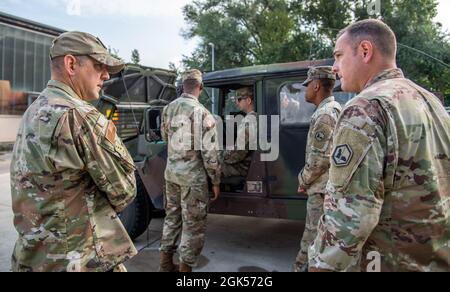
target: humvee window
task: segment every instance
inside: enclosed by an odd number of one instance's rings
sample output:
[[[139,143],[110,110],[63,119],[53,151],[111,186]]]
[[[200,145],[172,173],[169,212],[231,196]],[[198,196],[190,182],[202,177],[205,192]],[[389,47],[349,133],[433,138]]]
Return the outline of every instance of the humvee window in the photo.
[[[344,107],[350,100],[356,96],[356,94],[352,93],[342,92],[341,89],[341,83],[338,79],[337,83],[336,81],[335,90],[333,94],[337,102],[338,102]]]
[[[311,120],[312,114],[314,113],[315,107],[305,101],[305,90],[306,88],[302,86],[302,83],[295,83],[289,83],[282,86],[279,92],[280,108],[280,119],[282,125],[300,125],[309,124]]]
[[[340,103],[343,107],[344,106],[356,95],[352,93],[340,92],[334,92],[333,95],[335,97],[336,101]]]
[[[225,107],[223,113],[225,117],[228,115],[234,115],[234,114],[239,112],[239,108],[237,107],[235,98],[236,94],[236,92],[237,91],[233,90],[229,92],[226,97]]]
[[[199,102],[206,108],[212,112],[214,111],[212,108],[212,93],[214,89],[212,88],[204,88],[199,98]]]

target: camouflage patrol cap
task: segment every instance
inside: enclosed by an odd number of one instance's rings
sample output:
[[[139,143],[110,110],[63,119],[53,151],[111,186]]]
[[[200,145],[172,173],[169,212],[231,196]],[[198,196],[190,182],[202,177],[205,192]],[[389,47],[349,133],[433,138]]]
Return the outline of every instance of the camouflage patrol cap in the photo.
[[[242,87],[236,91],[236,96],[237,98],[242,97],[249,97],[253,98],[254,93],[253,92],[253,88],[251,87]]]
[[[308,77],[307,79],[302,85],[306,87],[310,82],[314,80],[325,79],[336,80],[336,73],[333,72],[333,68],[330,66],[320,66],[318,67],[311,67],[308,72]]]
[[[107,66],[109,73],[114,74],[120,72],[126,65],[120,60],[112,56],[108,51],[105,45],[101,41],[100,39],[90,34],[83,32],[73,31],[61,34],[61,35],[53,40],[52,46],[50,49],[50,59],[53,60],[54,58],[68,55],[81,56],[89,56],[99,62]]]
[[[189,70],[184,73],[182,79],[182,81],[183,83],[188,80],[195,80],[199,83],[201,84],[203,81],[202,75],[201,71],[200,71],[196,69],[192,69],[194,70]]]

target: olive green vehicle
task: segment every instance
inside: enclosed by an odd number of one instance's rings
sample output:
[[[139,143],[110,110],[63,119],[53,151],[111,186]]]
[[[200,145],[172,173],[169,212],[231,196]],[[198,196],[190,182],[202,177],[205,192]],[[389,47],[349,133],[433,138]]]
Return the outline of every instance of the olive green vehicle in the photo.
[[[305,90],[301,83],[307,78],[307,73],[310,66],[332,65],[333,60],[308,61],[248,67],[208,73],[204,75],[205,90],[200,100],[211,101],[212,106],[208,105],[216,116],[220,116],[225,123],[228,117],[240,114],[233,100],[237,89],[244,86],[253,86],[258,115],[268,117],[267,140],[268,144],[279,144],[279,152],[274,161],[263,161],[262,156],[272,151],[274,146],[268,151],[257,150],[252,153],[252,162],[247,176],[226,178],[222,182],[220,199],[210,206],[210,213],[245,216],[304,220],[306,208],[306,197],[297,193],[298,185],[298,174],[305,164],[305,150],[310,122],[315,107],[307,103],[304,98]],[[99,108],[118,124],[118,131],[134,158],[137,168],[138,191],[137,200],[120,216],[132,238],[136,238],[145,231],[155,209],[163,210],[163,200],[164,174],[167,158],[167,145],[162,141],[160,131],[162,109],[177,97],[175,85],[176,76],[174,72],[144,68],[127,70],[124,76],[117,76],[105,84],[105,95],[99,104]],[[340,103],[346,104],[354,95],[340,92],[339,81],[335,91],[335,96]],[[139,76],[158,81],[156,86],[151,82],[130,82]],[[279,120],[279,127],[271,129],[271,121]],[[123,79],[128,86],[129,99],[124,88]],[[223,140],[227,139],[225,130]],[[139,99],[139,103],[135,103],[134,99]],[[163,79],[160,75],[168,77]]]

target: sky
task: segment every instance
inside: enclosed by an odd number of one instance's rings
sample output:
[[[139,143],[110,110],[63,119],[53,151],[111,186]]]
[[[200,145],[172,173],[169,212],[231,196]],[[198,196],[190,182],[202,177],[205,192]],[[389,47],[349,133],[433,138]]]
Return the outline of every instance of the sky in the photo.
[[[176,66],[180,66],[183,55],[190,55],[198,43],[198,39],[186,40],[181,36],[182,29],[186,26],[182,12],[182,7],[192,1],[186,0],[0,0],[0,11],[66,30],[76,30],[85,31],[97,36],[107,45],[118,50],[120,56],[129,62],[131,58],[131,52],[134,48],[139,50],[141,58],[141,64],[148,66],[162,68],[168,68],[170,62],[174,62]],[[445,30],[450,31],[450,18],[444,14],[450,12],[450,0],[440,0],[439,14],[436,20],[442,23]]]

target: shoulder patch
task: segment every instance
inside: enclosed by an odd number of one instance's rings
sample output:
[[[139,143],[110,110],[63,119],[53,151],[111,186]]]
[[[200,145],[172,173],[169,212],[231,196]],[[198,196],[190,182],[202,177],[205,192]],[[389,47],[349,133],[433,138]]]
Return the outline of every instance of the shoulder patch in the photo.
[[[310,131],[307,138],[312,140],[308,142],[313,150],[321,152],[327,152],[327,156],[331,152],[330,145],[332,145],[332,141],[334,128],[327,124],[320,121],[315,122],[316,123]]]
[[[115,145],[116,141],[116,128],[113,122],[109,122],[108,125],[108,127],[106,133],[106,138],[111,144]]]
[[[325,138],[325,133],[321,131],[321,132],[316,133],[315,138],[318,142],[322,142]]]
[[[337,146],[332,156],[334,164],[339,167],[348,166],[350,163],[353,157],[353,151],[351,147],[347,144],[345,144]]]

